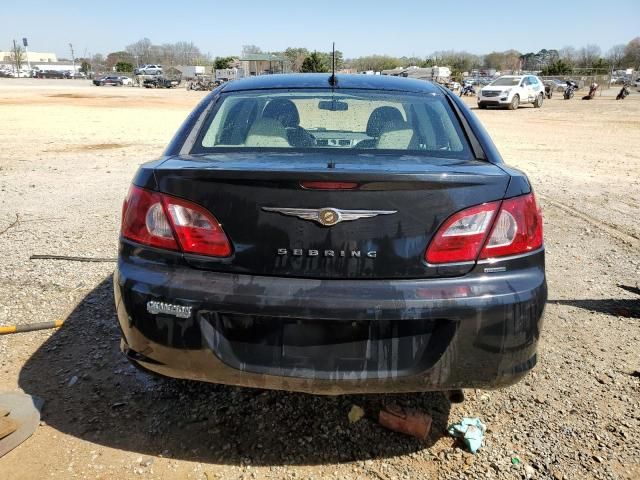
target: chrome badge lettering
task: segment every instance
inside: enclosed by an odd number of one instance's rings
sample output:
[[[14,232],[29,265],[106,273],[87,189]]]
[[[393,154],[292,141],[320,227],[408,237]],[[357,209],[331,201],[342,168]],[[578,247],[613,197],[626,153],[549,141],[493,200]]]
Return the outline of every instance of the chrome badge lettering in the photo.
[[[290,255],[296,257],[300,257],[304,256],[313,257],[338,258],[362,258],[364,254],[365,257],[373,259],[377,257],[377,251],[371,251],[363,252],[360,250],[328,250],[306,249],[294,248],[296,249],[278,248],[277,251],[277,255],[282,256]]]
[[[284,215],[297,217],[304,220],[314,221],[323,226],[332,226],[344,221],[351,221],[363,218],[371,218],[380,215],[388,215],[397,213],[397,211],[383,210],[345,210],[329,207],[316,209],[288,208],[262,207],[262,211],[279,213]]]
[[[156,301],[147,301],[147,311],[152,314],[162,314],[171,315],[175,316],[179,318],[190,318],[192,311],[192,307],[179,305]]]

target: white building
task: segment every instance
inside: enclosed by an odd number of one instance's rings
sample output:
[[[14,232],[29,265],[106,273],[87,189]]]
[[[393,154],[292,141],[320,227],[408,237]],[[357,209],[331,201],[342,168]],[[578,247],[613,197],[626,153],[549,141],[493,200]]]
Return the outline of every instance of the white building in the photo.
[[[57,57],[55,53],[43,52],[35,52],[29,51],[23,53],[23,63],[32,63],[57,62]],[[12,63],[12,52],[6,51],[0,51],[0,63]]]
[[[244,77],[242,70],[238,68],[232,67],[234,68],[220,69],[215,69],[215,78],[218,79],[228,81],[233,80]]]
[[[180,72],[183,78],[190,79],[198,77],[196,76],[201,76],[206,74],[206,66],[187,66],[179,65],[174,67],[174,68]]]
[[[45,71],[57,71],[64,72],[68,71],[71,72],[80,70],[81,65],[78,61],[74,66],[72,63],[62,62],[58,62],[54,63],[32,63],[31,65],[32,69],[36,70]]]

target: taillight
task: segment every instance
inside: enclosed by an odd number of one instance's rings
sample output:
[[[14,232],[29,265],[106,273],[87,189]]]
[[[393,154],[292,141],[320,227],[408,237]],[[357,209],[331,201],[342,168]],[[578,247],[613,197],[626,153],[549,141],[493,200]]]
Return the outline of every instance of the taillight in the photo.
[[[196,204],[174,197],[163,196],[164,202],[179,242],[184,252],[220,257],[225,257],[231,255],[231,246],[226,235],[215,217],[202,207]]]
[[[300,182],[301,187],[306,189],[317,190],[352,190],[357,188],[359,184],[354,182],[341,182],[307,181]]]
[[[124,237],[146,245],[189,253],[219,257],[225,257],[230,255],[232,251],[230,243],[222,228],[213,215],[201,206],[185,200],[132,186],[123,206],[122,233]]]
[[[123,236],[138,243],[171,250],[180,250],[174,237],[162,204],[162,196],[158,193],[132,186],[124,202],[121,229]]]
[[[438,264],[475,261],[479,258],[484,259],[524,253],[540,248],[543,242],[542,227],[542,218],[533,193],[503,201],[487,203],[469,208],[455,214],[446,221],[438,231],[425,253],[425,259],[430,264]]]
[[[538,249],[543,245],[543,231],[542,216],[533,193],[526,195],[509,199],[502,202],[500,213],[496,220],[488,240],[478,258],[482,259],[493,258],[524,253]]]
[[[425,257],[427,262],[431,264],[449,263],[475,261],[484,243],[491,226],[494,217],[500,205],[500,202],[492,202],[469,208],[455,214],[446,221],[438,231],[428,248]]]

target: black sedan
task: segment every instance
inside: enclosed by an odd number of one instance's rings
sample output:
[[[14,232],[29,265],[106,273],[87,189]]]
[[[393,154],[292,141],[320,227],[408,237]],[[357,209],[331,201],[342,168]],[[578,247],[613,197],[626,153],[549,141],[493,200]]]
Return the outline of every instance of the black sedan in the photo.
[[[122,334],[121,348],[132,363],[166,376],[237,385],[330,394],[497,388],[515,383],[534,367],[547,293],[541,215],[529,181],[522,172],[506,166],[478,120],[453,93],[435,84],[404,78],[352,75],[307,74],[262,76],[223,84],[206,97],[186,120],[160,159],[140,166],[124,203],[118,264],[114,277],[116,307]]]
[[[93,80],[93,84],[97,86],[103,86],[107,85],[118,86],[123,86],[123,79],[119,76],[103,76]]]

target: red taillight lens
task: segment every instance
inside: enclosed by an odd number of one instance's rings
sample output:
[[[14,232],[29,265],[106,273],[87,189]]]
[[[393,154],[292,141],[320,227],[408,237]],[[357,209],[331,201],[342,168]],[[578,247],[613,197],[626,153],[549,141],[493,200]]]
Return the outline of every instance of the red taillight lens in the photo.
[[[219,257],[225,257],[231,255],[231,246],[226,235],[215,217],[202,207],[196,204],[174,197],[164,196],[164,201],[177,237],[184,252]]]
[[[173,250],[181,250],[188,253],[220,257],[225,257],[230,255],[232,251],[230,243],[222,228],[214,216],[201,206],[185,200],[132,186],[123,207],[122,233],[124,237],[146,245]]]
[[[524,253],[538,249],[543,245],[543,233],[542,216],[533,193],[527,195],[516,197],[503,201],[501,209],[488,240],[481,253],[479,258],[484,259]]]
[[[433,264],[475,261],[484,243],[491,226],[494,217],[500,205],[500,202],[492,202],[469,208],[455,214],[446,221],[438,231],[428,248],[425,257],[428,263]]]
[[[425,254],[426,261],[431,264],[437,264],[474,261],[479,258],[483,259],[525,253],[541,247],[543,243],[542,218],[533,193],[499,202],[493,202],[471,207],[455,214],[447,220],[437,232]]]
[[[121,229],[124,237],[139,243],[155,247],[173,250],[180,250],[174,237],[162,204],[162,196],[158,193],[132,186],[124,202]]]

